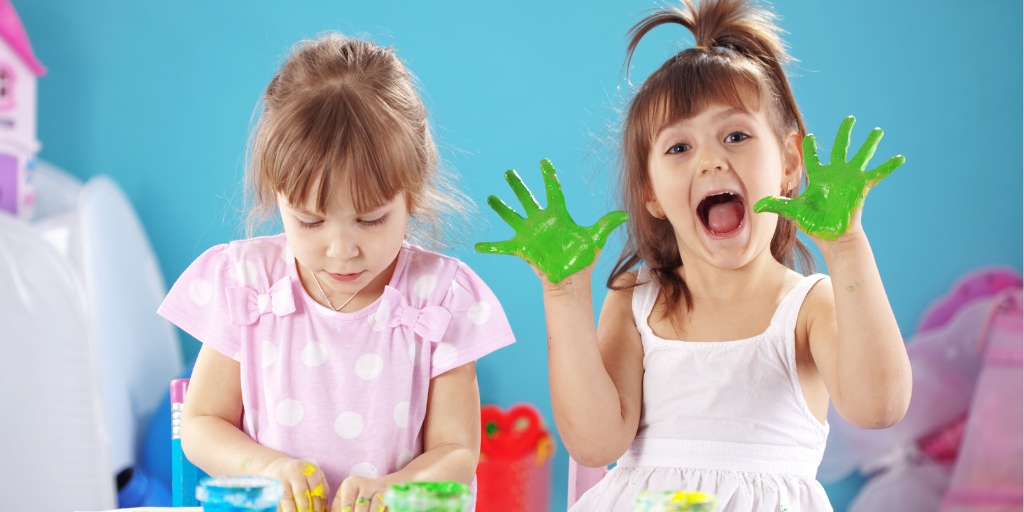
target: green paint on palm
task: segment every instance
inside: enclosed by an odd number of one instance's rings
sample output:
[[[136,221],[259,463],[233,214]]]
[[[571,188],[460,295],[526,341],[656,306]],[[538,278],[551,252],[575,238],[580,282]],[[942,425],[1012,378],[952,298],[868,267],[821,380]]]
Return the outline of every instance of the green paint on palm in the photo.
[[[526,217],[521,216],[494,194],[488,197],[488,203],[495,211],[516,233],[513,238],[500,242],[482,242],[475,245],[476,251],[484,253],[517,255],[543,272],[552,283],[556,283],[592,264],[613,229],[627,220],[629,215],[621,211],[610,212],[590,227],[579,226],[571,218],[566,208],[565,199],[555,169],[550,161],[546,159],[540,162],[547,195],[547,208],[543,209],[515,171],[507,170],[504,176],[525,209]]]
[[[901,154],[893,157],[875,169],[865,172],[868,162],[873,156],[883,134],[881,128],[875,128],[853,158],[847,162],[851,133],[856,119],[850,115],[841,124],[833,146],[829,165],[823,165],[818,158],[814,135],[808,134],[803,141],[803,150],[807,171],[808,186],[801,195],[792,199],[784,197],[764,197],[754,205],[754,213],[773,212],[794,221],[804,232],[826,240],[834,240],[846,232],[857,209],[861,207],[869,190],[906,161]]]

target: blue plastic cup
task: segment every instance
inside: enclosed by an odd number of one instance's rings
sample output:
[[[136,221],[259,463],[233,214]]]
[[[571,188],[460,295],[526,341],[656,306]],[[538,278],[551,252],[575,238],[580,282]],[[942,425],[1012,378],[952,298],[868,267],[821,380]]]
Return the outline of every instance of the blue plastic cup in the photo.
[[[196,499],[201,502],[204,512],[275,512],[283,495],[283,488],[279,481],[271,478],[254,476],[236,476],[234,477],[216,477],[203,479],[196,489]]]

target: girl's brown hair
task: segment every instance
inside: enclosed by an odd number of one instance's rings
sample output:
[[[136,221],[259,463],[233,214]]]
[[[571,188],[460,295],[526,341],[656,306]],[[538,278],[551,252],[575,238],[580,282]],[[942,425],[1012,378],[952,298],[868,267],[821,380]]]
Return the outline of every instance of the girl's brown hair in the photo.
[[[315,208],[322,214],[338,190],[347,190],[358,213],[373,210],[405,191],[412,218],[409,236],[414,242],[443,246],[444,215],[453,213],[465,217],[471,201],[453,185],[452,178],[441,165],[428,123],[426,110],[414,86],[412,75],[390,47],[382,47],[367,41],[349,38],[337,33],[326,33],[312,40],[299,41],[267,87],[262,98],[263,110],[250,139],[246,182],[252,205],[247,222],[247,235],[251,237],[260,226],[274,217],[277,211],[276,194],[280,193],[293,205],[302,205],[312,191],[317,190]]]
[[[710,105],[721,104],[747,111],[765,109],[780,143],[788,133],[795,131],[802,137],[806,131],[783,68],[790,59],[779,37],[773,14],[744,0],[705,0],[696,5],[690,0],[681,0],[686,9],[666,8],[649,15],[631,29],[626,64],[626,69],[639,42],[653,28],[668,23],[681,24],[693,33],[697,47],[679,52],[648,77],[630,103],[625,118],[622,143],[623,163],[620,178],[621,201],[630,218],[625,246],[607,282],[610,289],[625,289],[618,279],[640,263],[645,262],[664,291],[666,317],[681,302],[692,309],[692,296],[685,282],[677,272],[682,263],[671,223],[648,214],[645,204],[651,185],[648,162],[652,144],[662,129],[675,122],[693,117]],[[813,270],[813,261],[806,247],[797,237],[795,224],[780,216],[770,248],[775,259],[788,267],[809,271]],[[794,198],[798,194],[795,188],[786,195]]]

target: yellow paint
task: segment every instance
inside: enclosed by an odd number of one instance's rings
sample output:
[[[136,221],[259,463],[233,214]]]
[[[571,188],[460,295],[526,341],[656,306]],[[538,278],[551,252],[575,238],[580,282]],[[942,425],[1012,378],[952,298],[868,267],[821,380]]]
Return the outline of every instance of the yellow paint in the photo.
[[[313,505],[312,498],[317,497],[321,498],[322,500],[326,500],[325,491],[324,493],[323,484],[320,484],[313,489],[313,491],[306,490],[304,494],[307,500],[307,508],[303,509],[300,505],[299,510],[309,510],[313,509]]]
[[[706,493],[687,491],[677,491],[669,498],[669,503],[690,504],[698,504],[707,502],[711,500],[712,496]]]
[[[353,508],[353,506],[352,504],[348,504],[343,508],[343,512],[351,512]]]
[[[312,476],[316,472],[317,468],[316,466],[308,462],[304,462],[303,471],[302,469],[302,474],[307,477]]]
[[[368,499],[363,497],[359,497],[357,500],[356,504],[359,505],[363,505],[368,503],[369,501]]]

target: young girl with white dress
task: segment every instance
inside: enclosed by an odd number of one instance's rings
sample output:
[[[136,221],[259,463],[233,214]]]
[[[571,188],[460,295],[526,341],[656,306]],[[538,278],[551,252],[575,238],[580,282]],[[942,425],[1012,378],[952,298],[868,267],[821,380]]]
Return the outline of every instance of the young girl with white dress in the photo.
[[[693,33],[697,45],[672,56],[643,83],[629,104],[622,135],[621,199],[630,218],[625,249],[607,282],[610,289],[594,328],[591,289],[592,266],[554,284],[541,275],[548,331],[552,402],[558,430],[571,456],[588,467],[618,464],[571,509],[589,512],[629,510],[636,493],[646,490],[692,490],[715,494],[721,511],[822,512],[832,508],[815,475],[827,438],[826,414],[830,400],[845,419],[866,429],[891,426],[902,418],[910,399],[912,370],[857,209],[846,232],[831,242],[813,236],[831,276],[794,272],[795,262],[812,263],[791,222],[773,213],[753,213],[754,202],[768,196],[796,197],[804,172],[802,119],[782,67],[788,59],[770,13],[741,0],[709,0],[653,13],[633,28],[629,55],[648,31],[667,22],[683,25]]]

